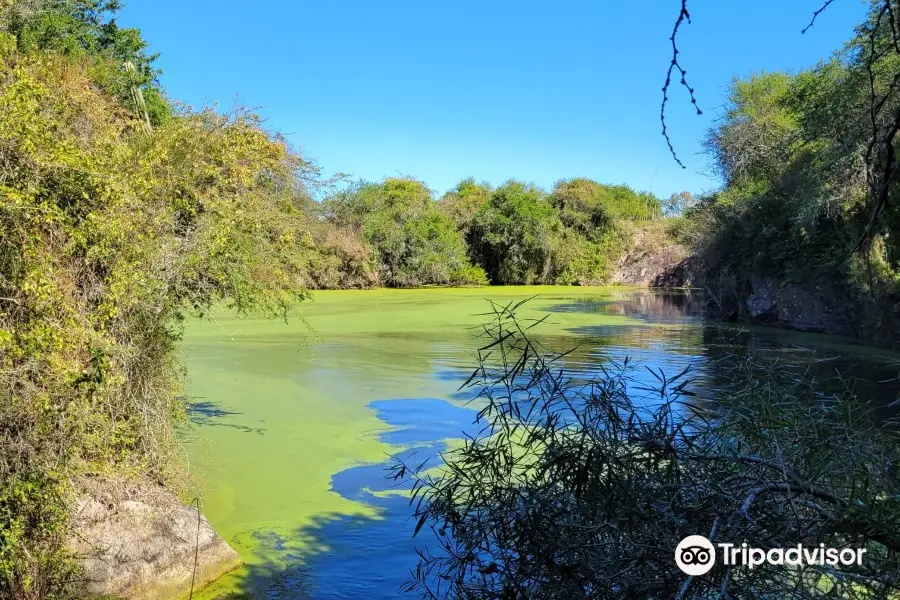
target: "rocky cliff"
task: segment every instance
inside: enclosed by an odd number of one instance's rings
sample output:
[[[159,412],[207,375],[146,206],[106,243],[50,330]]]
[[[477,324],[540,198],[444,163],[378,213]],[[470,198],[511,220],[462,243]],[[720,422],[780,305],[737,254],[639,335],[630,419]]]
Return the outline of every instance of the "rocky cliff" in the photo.
[[[624,222],[620,224],[628,238],[626,248],[616,262],[610,283],[617,285],[630,285],[660,287],[682,287],[691,285],[691,273],[683,268],[689,253],[687,249],[674,240],[668,231],[670,224],[669,220],[661,220],[641,222]]]

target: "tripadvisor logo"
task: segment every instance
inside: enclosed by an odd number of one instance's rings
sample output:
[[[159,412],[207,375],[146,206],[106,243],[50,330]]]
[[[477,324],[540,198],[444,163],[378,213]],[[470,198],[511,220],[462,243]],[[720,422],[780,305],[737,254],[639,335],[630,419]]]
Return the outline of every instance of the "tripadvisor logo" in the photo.
[[[702,575],[711,570],[715,563],[715,550],[712,543],[705,537],[698,535],[692,535],[683,539],[676,548],[675,555],[675,561],[679,568],[685,573],[692,576],[697,576]]]
[[[812,565],[846,566],[853,565],[861,566],[863,557],[867,550],[863,548],[826,548],[823,543],[816,547],[806,547],[801,544],[788,548],[779,548],[765,549],[749,547],[746,542],[738,546],[732,543],[717,543],[722,564],[732,566],[745,566],[750,569],[766,564],[795,566]],[[705,574],[712,569],[716,561],[716,551],[714,545],[705,537],[698,535],[692,535],[683,539],[675,549],[675,560],[677,565],[686,575],[697,576]]]

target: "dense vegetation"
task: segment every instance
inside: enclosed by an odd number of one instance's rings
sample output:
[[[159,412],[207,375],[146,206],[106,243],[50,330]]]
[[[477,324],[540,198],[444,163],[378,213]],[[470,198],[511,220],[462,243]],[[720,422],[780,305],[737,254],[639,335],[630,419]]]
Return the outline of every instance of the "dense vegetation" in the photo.
[[[358,183],[325,198],[318,210],[325,223],[355,241],[361,252],[372,257],[371,264],[378,272],[369,281],[396,287],[436,284],[459,284],[605,283],[610,275],[610,265],[625,242],[620,220],[647,220],[662,216],[661,202],[648,193],[637,193],[626,186],[606,186],[587,179],[561,180],[549,194],[535,186],[511,180],[496,188],[466,178],[436,202],[429,188],[414,179],[387,179],[380,183]]]
[[[78,577],[65,551],[71,503],[86,479],[128,477],[156,484],[177,482],[179,461],[174,453],[173,426],[182,411],[176,395],[180,379],[175,354],[179,320],[188,313],[223,301],[240,311],[259,309],[280,314],[304,294],[306,215],[299,209],[306,164],[279,139],[263,132],[254,116],[238,112],[224,117],[209,111],[193,112],[167,102],[160,93],[138,32],[118,29],[109,17],[116,3],[89,1],[4,3],[0,13],[0,355],[0,598],[57,598],[77,594],[69,583]],[[151,135],[133,99],[140,88],[152,125]],[[123,58],[139,68],[134,72],[122,68]]]
[[[882,3],[876,1],[870,20],[859,28],[855,37],[831,59],[798,74],[762,73],[732,83],[723,121],[708,135],[707,148],[725,185],[687,210],[682,235],[707,262],[709,288],[723,312],[745,312],[745,300],[761,278],[771,278],[779,286],[800,282],[818,294],[833,313],[844,313],[850,322],[845,333],[889,343],[900,335],[900,213],[896,209],[900,194],[894,175],[884,178],[881,163],[894,161],[893,133],[900,104],[896,88],[900,59]],[[883,193],[885,206],[877,206]]]
[[[387,179],[380,184],[360,183],[327,199],[322,207],[329,223],[336,225],[341,230],[349,232],[370,248],[379,270],[379,280],[383,285],[402,287],[426,284],[450,284],[485,283],[484,273],[469,264],[465,246],[450,217],[440,211],[429,190],[423,183],[409,179]]]
[[[590,380],[566,371],[566,354],[551,353],[540,345],[533,329],[539,322],[519,320],[513,305],[496,305],[486,326],[479,363],[465,386],[478,406],[478,432],[443,454],[441,466],[395,463],[392,477],[411,484],[417,533],[431,530],[407,589],[431,599],[738,598],[894,598],[900,590],[900,480],[893,466],[900,457],[896,428],[886,426],[839,376],[818,377],[815,365],[768,361],[738,349],[708,367],[712,376],[701,384],[691,380],[689,370],[668,374],[628,362],[608,363]],[[722,559],[703,577],[686,577],[672,558],[678,542],[689,535],[760,548],[866,548],[863,565],[767,565],[757,568],[724,566]]]
[[[72,505],[89,481],[126,479],[178,489],[181,473],[173,432],[185,409],[177,398],[181,379],[175,353],[182,319],[217,305],[282,316],[315,288],[603,281],[617,243],[616,220],[656,217],[659,203],[651,196],[582,180],[561,183],[551,194],[515,181],[495,189],[466,180],[439,201],[423,183],[405,177],[353,184],[318,201],[318,171],[277,136],[265,131],[255,116],[239,108],[225,114],[205,109],[196,111],[165,98],[147,44],[137,30],[120,28],[113,19],[120,6],[115,0],[20,0],[0,4],[0,450],[0,598],[61,598],[77,595],[77,567],[66,551]]]

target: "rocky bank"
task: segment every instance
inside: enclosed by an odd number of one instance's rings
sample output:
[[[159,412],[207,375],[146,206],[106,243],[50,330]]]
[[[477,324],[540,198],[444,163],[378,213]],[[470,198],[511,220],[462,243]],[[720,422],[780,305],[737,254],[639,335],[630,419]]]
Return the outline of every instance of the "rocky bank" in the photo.
[[[75,527],[70,546],[84,567],[85,581],[83,585],[85,596],[142,600],[174,600],[187,597],[193,584],[195,592],[240,565],[237,553],[220,537],[196,508],[184,506],[175,496],[161,489],[151,488],[127,488],[107,486],[87,492],[79,501],[75,510]]]
[[[692,274],[684,269],[685,260],[689,258],[689,251],[672,238],[668,231],[669,220],[658,220],[632,223],[626,222],[620,224],[629,239],[627,246],[616,262],[610,282],[615,285],[625,285],[663,287],[690,287]]]
[[[622,285],[639,285],[662,288],[695,287],[707,293],[707,315],[712,318],[744,321],[809,332],[820,332],[874,341],[873,336],[867,334],[861,315],[860,297],[844,287],[828,281],[783,281],[776,277],[760,273],[744,273],[727,276],[711,273],[700,257],[692,254],[669,234],[667,220],[623,224],[631,241],[616,263],[611,283]]]

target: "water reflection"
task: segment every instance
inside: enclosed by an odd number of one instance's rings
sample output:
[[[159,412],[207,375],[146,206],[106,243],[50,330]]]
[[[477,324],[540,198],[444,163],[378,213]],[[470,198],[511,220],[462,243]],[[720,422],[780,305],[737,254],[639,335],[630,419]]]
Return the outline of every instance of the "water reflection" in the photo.
[[[644,290],[637,293],[631,291],[614,292],[604,299],[588,296],[576,299],[572,302],[564,303],[550,308],[548,312],[566,312],[599,313],[607,315],[619,315],[655,323],[680,324],[703,316],[706,301],[703,295],[687,290]]]
[[[647,323],[647,327],[607,325],[581,327],[571,330],[595,350],[584,357],[584,363],[571,365],[577,369],[589,369],[601,360],[628,355],[639,363],[667,373],[690,365],[697,382],[693,389],[702,398],[711,396],[715,381],[721,374],[716,373],[718,359],[735,352],[799,364],[812,363],[811,368],[820,379],[833,379],[838,373],[863,400],[882,408],[882,414],[896,414],[898,408],[890,405],[900,398],[900,361],[895,353],[863,346],[849,340],[827,335],[803,333],[767,327],[730,325],[703,320],[705,296],[689,291],[647,291],[640,293],[624,293],[603,299],[589,297],[550,308],[550,312],[574,312],[624,315]]]

